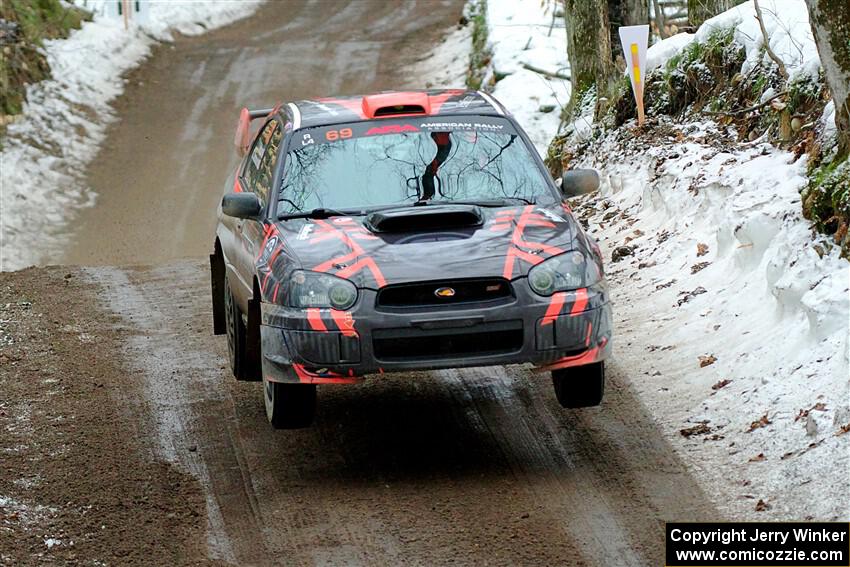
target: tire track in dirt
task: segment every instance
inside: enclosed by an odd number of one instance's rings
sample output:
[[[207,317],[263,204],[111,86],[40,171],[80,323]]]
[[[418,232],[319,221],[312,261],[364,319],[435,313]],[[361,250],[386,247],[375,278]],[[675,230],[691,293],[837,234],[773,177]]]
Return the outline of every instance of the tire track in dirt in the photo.
[[[128,342],[125,355],[143,376],[137,395],[150,401],[137,407],[139,420],[158,423],[158,449],[197,475],[209,493],[211,543],[233,552],[220,558],[243,564],[351,565],[534,564],[601,565],[648,565],[663,562],[663,521],[717,516],[630,390],[624,370],[615,365],[609,380],[608,397],[603,407],[570,412],[556,405],[548,377],[515,367],[406,373],[373,378],[359,386],[322,386],[316,426],[303,431],[275,431],[266,423],[259,384],[235,382],[226,367],[224,338],[211,336],[205,265],[181,262],[160,268],[93,269],[86,272],[102,286],[110,305],[136,333]]]

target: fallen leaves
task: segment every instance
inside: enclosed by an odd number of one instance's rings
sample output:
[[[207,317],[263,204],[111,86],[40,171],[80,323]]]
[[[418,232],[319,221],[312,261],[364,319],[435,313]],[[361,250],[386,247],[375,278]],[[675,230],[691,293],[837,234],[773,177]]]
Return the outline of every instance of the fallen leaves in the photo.
[[[750,427],[744,432],[748,433],[771,424],[773,422],[768,418],[768,414],[767,412],[761,416],[758,420],[751,422]]]
[[[794,423],[795,422],[808,417],[811,411],[819,411],[823,412],[827,411],[826,403],[822,402],[817,402],[811,407],[807,409],[800,409],[794,419]]]
[[[624,257],[633,255],[633,249],[627,246],[619,246],[613,250],[612,255],[612,262],[617,262],[623,259]]]
[[[716,362],[717,358],[712,354],[710,355],[702,355],[698,357],[701,368],[708,366]]]
[[[711,429],[706,422],[701,422],[691,427],[685,428],[680,430],[680,434],[684,437],[688,438],[692,436],[700,435],[704,435],[710,433]]]
[[[705,255],[709,252],[709,248],[707,244],[702,243],[698,243],[697,246],[697,257],[701,257]]]
[[[701,262],[691,266],[691,274],[695,274],[702,270],[711,264],[709,263],[711,262]]]
[[[754,509],[758,512],[762,512],[771,509],[771,505],[761,499],[759,499]]]
[[[850,423],[847,423],[847,424],[840,426],[839,430],[833,435],[835,436],[839,436],[847,433],[850,432]]]
[[[723,379],[711,386],[712,391],[713,390],[718,390],[728,385],[732,381],[729,379]]]
[[[681,306],[681,305],[690,301],[694,297],[706,293],[707,291],[703,286],[699,286],[692,291],[684,291],[679,293],[680,297],[677,302],[677,306]]]

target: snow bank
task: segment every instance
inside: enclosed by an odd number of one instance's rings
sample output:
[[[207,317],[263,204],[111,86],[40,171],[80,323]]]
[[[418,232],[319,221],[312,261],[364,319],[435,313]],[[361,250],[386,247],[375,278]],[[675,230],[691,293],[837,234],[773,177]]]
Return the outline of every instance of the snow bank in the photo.
[[[600,194],[586,198],[581,210],[609,258],[615,248],[626,259],[608,264],[615,306],[615,364],[626,373],[683,458],[695,468],[722,512],[735,519],[846,519],[850,512],[850,488],[846,482],[850,463],[850,266],[826,236],[816,235],[801,213],[800,190],[808,184],[806,161],[765,143],[738,143],[735,130],[700,121],[679,123],[662,116],[649,133],[635,131],[633,122],[589,140],[587,124],[573,123],[565,129],[575,143],[591,141],[590,146],[571,167],[595,167],[603,177]],[[784,62],[792,80],[818,76],[819,62],[803,0],[761,0],[761,6],[772,49]],[[745,74],[766,57],[752,0],[709,20],[694,34],[678,34],[649,48],[649,69],[661,66],[693,41],[705,41],[717,30],[734,28],[734,37],[746,49]],[[828,105],[821,120],[828,121],[832,107]]]
[[[122,19],[104,17],[102,1],[76,0],[77,5],[95,9],[94,21],[85,23],[66,40],[45,41],[45,50],[52,73],[51,79],[29,86],[22,116],[8,127],[0,159],[0,229],[2,236],[0,252],[0,270],[13,270],[54,259],[61,248],[57,240],[67,234],[65,226],[76,210],[93,205],[96,197],[85,184],[84,173],[105,137],[106,128],[115,118],[110,103],[123,92],[124,82],[122,75],[139,64],[149,53],[154,41],[171,39],[171,31],[196,35],[253,13],[262,0],[249,0],[237,2],[151,2],[148,20],[143,27],[135,26],[125,32]]]
[[[791,79],[806,78],[817,79],[820,63],[816,45],[811,30],[805,0],[761,0],[760,5],[771,48],[785,64]],[[758,23],[753,0],[750,0],[704,22],[695,34],[680,33],[651,46],[647,55],[648,72],[662,65],[693,40],[704,42],[716,31],[735,28],[734,39],[746,48],[746,59],[741,72],[746,75],[754,66],[763,61],[772,64],[764,49],[764,39]]]
[[[541,155],[545,155],[551,138],[556,134],[560,123],[560,109],[567,104],[571,90],[570,81],[551,77],[527,69],[522,65],[527,64],[546,72],[569,75],[566,34],[563,17],[553,19],[552,11],[546,9],[551,3],[536,0],[488,0],[487,16],[488,38],[493,54],[492,66],[497,77],[505,75],[494,87],[492,94],[508,108],[529,135]]]
[[[680,33],[657,42],[649,47],[647,51],[646,66],[646,72],[648,73],[665,64],[670,59],[678,53],[694,40],[696,34]]]
[[[590,156],[619,156],[615,161],[591,157],[575,165],[599,168],[602,174],[601,192],[584,208],[591,230],[609,256],[615,247],[628,246],[633,252],[625,261],[608,264],[616,313],[616,361],[628,372],[637,390],[687,459],[708,480],[718,505],[731,517],[755,519],[759,517],[843,519],[850,513],[850,491],[845,479],[850,466],[850,436],[841,429],[850,426],[850,386],[848,382],[848,322],[850,318],[850,266],[824,238],[814,239],[808,222],[802,218],[799,191],[807,183],[805,161],[765,144],[735,149],[735,136],[708,124],[671,125],[668,135],[651,142],[635,139],[627,129],[611,132],[593,147]],[[754,511],[759,498],[771,506],[767,514]]]

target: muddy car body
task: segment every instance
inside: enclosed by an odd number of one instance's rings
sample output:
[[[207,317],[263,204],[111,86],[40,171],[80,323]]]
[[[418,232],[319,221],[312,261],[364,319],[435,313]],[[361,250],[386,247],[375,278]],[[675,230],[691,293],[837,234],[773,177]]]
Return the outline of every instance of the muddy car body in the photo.
[[[242,110],[235,142],[242,160],[226,184],[211,262],[214,331],[227,336],[232,370],[238,379],[263,381],[267,414],[277,428],[309,425],[314,412],[316,384],[355,383],[365,376],[395,371],[529,363],[552,373],[558,399],[566,408],[599,404],[604,386],[604,361],[610,351],[611,312],[599,249],[574,218],[565,198],[596,189],[595,172],[568,172],[562,180],[553,180],[522,129],[497,101],[482,93],[452,90],[396,93],[296,102],[261,111]],[[251,121],[260,125],[251,136]]]

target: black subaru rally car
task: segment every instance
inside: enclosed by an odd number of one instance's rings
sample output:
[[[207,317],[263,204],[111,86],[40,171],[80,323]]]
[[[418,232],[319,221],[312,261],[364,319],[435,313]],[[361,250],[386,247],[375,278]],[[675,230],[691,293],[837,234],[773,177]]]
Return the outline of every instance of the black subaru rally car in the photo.
[[[316,407],[316,385],[358,382],[363,376],[395,371],[529,363],[551,372],[557,398],[564,408],[599,405],[604,390],[604,364],[611,347],[611,311],[599,248],[574,218],[565,199],[598,188],[595,171],[572,171],[553,181],[525,133],[500,103],[485,93],[447,90],[383,93],[364,96],[299,101],[264,110],[241,112],[235,143],[242,162],[226,183],[211,261],[214,333],[227,335],[231,368],[237,379],[262,381],[268,419],[277,429],[309,426]],[[260,126],[251,134],[254,119]]]

